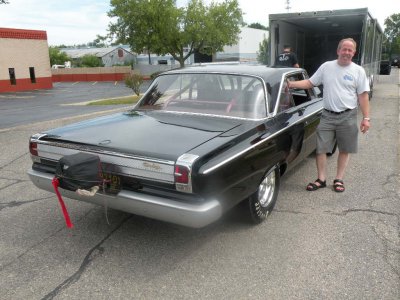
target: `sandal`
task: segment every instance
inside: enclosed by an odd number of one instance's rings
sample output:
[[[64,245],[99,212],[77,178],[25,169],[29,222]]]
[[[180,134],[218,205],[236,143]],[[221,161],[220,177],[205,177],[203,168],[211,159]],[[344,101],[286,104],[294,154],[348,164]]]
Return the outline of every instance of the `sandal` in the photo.
[[[344,184],[343,180],[337,179],[336,179],[333,181],[334,185],[333,183],[333,188],[335,192],[344,192],[345,190]]]
[[[321,188],[325,188],[326,186],[326,179],[325,181],[321,181],[319,178],[313,183],[309,183],[306,188],[307,191],[315,191]],[[319,184],[316,184],[317,183]]]

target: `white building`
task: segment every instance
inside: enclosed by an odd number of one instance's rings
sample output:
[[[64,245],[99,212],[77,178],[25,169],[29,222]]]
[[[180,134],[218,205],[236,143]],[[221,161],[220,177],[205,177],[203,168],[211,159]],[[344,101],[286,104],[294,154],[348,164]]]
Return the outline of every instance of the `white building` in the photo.
[[[268,39],[269,34],[267,30],[255,29],[253,28],[243,27],[239,36],[239,40],[237,44],[232,46],[225,46],[223,52],[217,52],[213,58],[213,61],[230,61],[253,62],[257,62],[257,53],[259,52],[259,48],[260,44],[264,39]]]
[[[211,56],[204,55],[207,62],[235,61],[246,62],[257,62],[257,56],[259,51],[260,45],[264,39],[268,39],[269,34],[267,30],[255,29],[254,28],[242,27],[239,35],[239,39],[237,44],[230,46],[225,46],[222,52],[218,52]],[[151,65],[155,65],[166,64],[174,66],[175,65],[179,66],[179,63],[172,58],[169,54],[162,56],[151,54],[150,57],[151,61]],[[137,54],[137,65],[149,65],[149,61],[148,54]],[[192,54],[185,62],[186,66],[199,61],[195,59],[195,54]]]
[[[102,62],[105,67],[108,67],[117,65],[132,64],[136,62],[136,55],[131,52],[124,47],[120,46],[115,47],[97,48],[81,48],[83,49],[69,48],[61,49],[61,51],[65,53],[74,61],[81,59],[84,55],[93,55],[99,58]]]

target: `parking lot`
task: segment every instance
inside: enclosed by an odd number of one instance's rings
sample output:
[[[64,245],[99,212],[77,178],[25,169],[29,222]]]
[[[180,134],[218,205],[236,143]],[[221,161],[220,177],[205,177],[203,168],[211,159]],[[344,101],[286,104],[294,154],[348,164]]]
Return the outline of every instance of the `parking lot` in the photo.
[[[0,111],[1,115],[0,122],[0,129],[37,122],[70,117],[78,115],[85,115],[106,110],[111,110],[121,108],[119,105],[101,106],[96,106],[78,105],[88,101],[127,96],[134,94],[132,90],[125,86],[123,82],[59,82],[54,84],[53,89],[18,92],[14,93],[0,93]],[[142,86],[142,92],[148,87],[149,82],[145,82]]]
[[[203,229],[190,229],[92,205],[65,199],[74,225],[73,229],[66,229],[56,196],[38,189],[31,183],[26,173],[31,164],[28,148],[28,139],[30,134],[104,113],[100,111],[72,113],[60,119],[54,115],[12,125],[2,125],[0,133],[0,291],[0,299],[394,299],[400,299],[400,184],[399,69],[393,68],[390,76],[379,76],[375,85],[374,97],[371,101],[371,129],[367,136],[359,136],[360,152],[351,158],[346,177],[346,192],[333,193],[332,186],[337,153],[329,159],[329,187],[312,193],[305,191],[305,185],[315,178],[315,158],[311,156],[284,177],[276,208],[267,221],[257,226],[249,225],[243,218],[239,208],[235,209],[225,218]],[[54,104],[59,109],[69,99],[87,101],[112,96],[112,86],[104,85],[101,93],[99,86],[87,87],[85,94],[78,96],[77,84],[72,87],[61,85],[43,93],[48,102],[37,101],[42,92],[20,93],[15,96],[32,95],[38,98],[15,99],[20,104],[10,103],[11,99],[1,98],[0,117],[19,118],[22,108],[35,114]],[[118,108],[99,107],[104,111]]]

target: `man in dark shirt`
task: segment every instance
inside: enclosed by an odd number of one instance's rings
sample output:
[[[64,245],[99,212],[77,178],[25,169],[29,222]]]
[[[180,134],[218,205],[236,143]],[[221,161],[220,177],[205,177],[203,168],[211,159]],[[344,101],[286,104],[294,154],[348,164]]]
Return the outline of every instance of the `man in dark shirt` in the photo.
[[[275,63],[275,66],[280,67],[294,67],[298,68],[299,66],[296,54],[291,52],[291,47],[288,45],[284,45],[283,52],[277,56]]]

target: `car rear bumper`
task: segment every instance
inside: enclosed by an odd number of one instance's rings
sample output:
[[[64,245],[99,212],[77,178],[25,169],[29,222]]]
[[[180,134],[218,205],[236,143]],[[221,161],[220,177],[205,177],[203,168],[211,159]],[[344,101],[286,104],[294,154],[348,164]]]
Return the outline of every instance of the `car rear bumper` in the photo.
[[[221,217],[222,213],[222,207],[219,201],[214,198],[198,204],[184,203],[167,199],[157,196],[149,195],[127,190],[122,190],[116,195],[106,195],[98,193],[93,196],[81,196],[74,192],[66,190],[60,188],[59,190],[62,195],[68,198],[95,204],[102,206],[107,205],[107,207],[159,220],[194,228],[201,228],[215,221]],[[28,173],[32,182],[39,188],[50,192],[54,192],[52,181],[54,175],[30,169]]]

